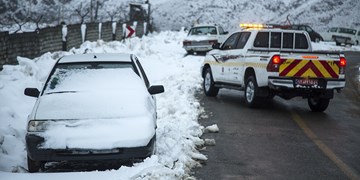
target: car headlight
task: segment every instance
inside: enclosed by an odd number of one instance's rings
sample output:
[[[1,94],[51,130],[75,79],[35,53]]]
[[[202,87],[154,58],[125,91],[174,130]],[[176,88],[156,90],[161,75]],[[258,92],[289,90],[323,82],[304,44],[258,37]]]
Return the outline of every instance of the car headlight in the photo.
[[[30,132],[38,132],[45,131],[45,130],[47,126],[48,122],[46,121],[30,120],[32,121],[29,121],[27,130]]]

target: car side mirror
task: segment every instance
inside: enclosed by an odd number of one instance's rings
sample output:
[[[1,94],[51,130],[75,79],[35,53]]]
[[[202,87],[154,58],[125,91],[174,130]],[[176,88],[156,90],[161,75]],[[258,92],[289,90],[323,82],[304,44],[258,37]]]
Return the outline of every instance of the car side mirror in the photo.
[[[36,88],[27,88],[24,90],[24,94],[27,96],[34,97],[38,97],[40,95],[40,91]]]
[[[223,35],[224,33],[225,35],[229,33],[228,31],[224,31]]]
[[[216,43],[212,45],[212,48],[215,49],[220,49],[220,45],[222,45],[220,43]]]
[[[161,85],[153,85],[155,86],[151,86],[148,88],[148,92],[152,95],[162,93],[164,92],[164,87]]]

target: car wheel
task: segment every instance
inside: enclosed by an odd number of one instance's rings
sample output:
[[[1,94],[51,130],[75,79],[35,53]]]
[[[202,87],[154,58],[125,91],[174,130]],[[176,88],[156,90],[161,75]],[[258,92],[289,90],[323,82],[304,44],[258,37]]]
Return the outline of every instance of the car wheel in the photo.
[[[28,171],[31,173],[35,172],[39,172],[39,171],[42,167],[43,169],[45,164],[44,162],[36,161],[33,160],[29,157],[27,157]]]
[[[246,81],[244,94],[245,96],[245,100],[247,105],[252,108],[258,106],[260,97],[258,96],[259,90],[256,80],[256,78],[252,75],[248,77]]]
[[[191,50],[187,50],[187,54],[191,55],[195,53]]]
[[[219,92],[219,88],[215,87],[213,77],[211,72],[211,68],[207,68],[205,71],[205,74],[203,82],[203,86],[204,92],[206,96],[210,96],[214,97],[217,96],[218,92]]]
[[[330,100],[331,99],[325,98],[314,98],[310,97],[312,98],[308,98],[308,104],[310,108],[313,112],[322,112],[326,110],[329,104]]]

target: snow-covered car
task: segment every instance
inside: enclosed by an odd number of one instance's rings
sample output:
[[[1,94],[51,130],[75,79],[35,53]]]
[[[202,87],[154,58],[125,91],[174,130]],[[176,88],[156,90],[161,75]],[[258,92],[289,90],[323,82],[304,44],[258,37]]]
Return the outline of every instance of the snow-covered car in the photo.
[[[152,95],[164,92],[164,87],[160,85],[151,85],[137,57],[131,54],[83,54],[66,56],[58,60],[51,71],[42,89],[32,88],[25,88],[24,95],[38,98],[31,113],[28,118],[26,141],[28,168],[29,172],[36,172],[43,168],[46,162],[93,160],[140,160],[150,156],[154,153],[156,137],[156,99]]]
[[[360,42],[356,39],[357,31],[356,29],[355,29],[339,27],[334,27],[332,28],[331,28],[327,31],[322,33],[322,35],[325,41],[335,41],[336,43],[336,45],[342,45],[340,44],[351,45],[358,44]]]
[[[206,52],[211,50],[212,49],[212,45],[218,43],[222,43],[226,37],[225,37],[228,32],[223,30],[222,26],[216,25],[196,25],[190,29],[187,36],[183,41],[183,48],[188,52],[186,53],[191,54],[195,52]]]

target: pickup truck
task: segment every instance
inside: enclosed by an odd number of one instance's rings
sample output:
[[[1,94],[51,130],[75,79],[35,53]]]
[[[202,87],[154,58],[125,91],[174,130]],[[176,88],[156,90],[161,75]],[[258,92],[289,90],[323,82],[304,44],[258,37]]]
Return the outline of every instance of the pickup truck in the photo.
[[[322,35],[325,41],[335,41],[336,45],[343,45],[341,44],[348,45],[358,45],[359,43],[360,32],[356,32],[358,31],[355,29],[346,28],[338,27],[332,27],[334,28],[330,28],[327,32],[323,32]]]
[[[276,96],[280,97],[287,100],[299,96],[307,99],[310,109],[315,112],[322,112],[326,110],[330,101],[334,96],[334,91],[340,92],[345,86],[345,72],[346,60],[343,53],[337,52],[313,51],[311,45],[309,36],[307,32],[299,30],[292,30],[261,28],[245,29],[233,33],[221,44],[218,43],[213,46],[213,50],[207,53],[201,68],[201,74],[203,78],[203,88],[206,96],[217,96],[220,88],[225,88],[243,90],[246,104],[250,107],[256,107],[263,102]]]

